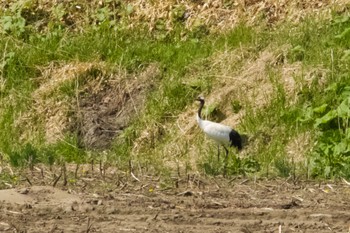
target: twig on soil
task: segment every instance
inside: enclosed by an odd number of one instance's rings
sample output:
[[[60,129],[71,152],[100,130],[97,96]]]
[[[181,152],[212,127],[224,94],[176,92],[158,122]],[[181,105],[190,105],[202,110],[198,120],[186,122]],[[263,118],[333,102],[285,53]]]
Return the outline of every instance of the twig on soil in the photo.
[[[29,157],[28,161],[28,165],[31,171],[35,170],[34,169],[34,159],[32,153]]]
[[[63,174],[62,169],[59,175],[55,180],[53,184],[53,187],[55,187],[57,183],[60,179],[62,176],[62,172]]]
[[[238,177],[234,177],[232,178],[227,182],[230,184],[234,182],[237,178]]]
[[[63,186],[66,186],[68,182],[67,180],[66,169],[66,164],[64,163],[62,168],[63,170],[63,180],[64,178]]]
[[[122,190],[127,187],[127,183],[119,182],[122,183],[123,183],[121,188],[119,189]]]
[[[35,167],[35,168],[40,174],[42,179],[47,178],[49,179],[52,175],[53,174],[52,169],[52,165],[50,165],[48,170],[45,171],[44,167]]]
[[[297,196],[293,196],[291,197],[301,202],[305,201],[304,200],[303,198]]]
[[[256,185],[261,187],[265,189],[270,192],[274,192],[272,190],[265,185],[264,185],[257,183],[256,184]],[[275,187],[277,186],[273,186],[271,187]]]
[[[139,175],[140,173],[141,177],[143,177],[142,172],[142,168],[140,163],[138,160]]]
[[[80,166],[78,162],[76,165],[75,171],[74,175],[75,173],[75,179],[79,178],[78,177],[78,173],[79,167]]]
[[[325,185],[328,187],[333,191],[335,191],[333,187],[329,184]]]
[[[103,179],[104,176],[103,171],[102,158],[99,162],[99,166],[100,174]]]
[[[32,184],[28,177],[26,176],[25,178],[27,182],[28,182],[31,187],[32,185]]]
[[[123,194],[119,194],[122,196],[129,196],[141,198],[152,199],[150,197],[140,194],[125,193]]]
[[[193,194],[194,193],[188,190],[185,191],[177,194],[177,196],[192,196]]]
[[[214,200],[211,200],[212,203],[217,206],[221,206],[224,207],[224,204],[221,203]]]
[[[135,191],[145,190],[143,189],[150,185],[149,183],[146,184],[144,184],[139,187],[141,188],[136,188]]]
[[[190,174],[187,174],[187,188],[189,188],[189,186],[192,186],[190,181]],[[191,187],[191,188],[193,188]]]
[[[17,215],[21,215],[24,213],[21,212],[9,210],[6,211],[6,212],[12,214]]]
[[[14,173],[10,166],[7,166],[7,167],[9,170],[11,175],[12,175],[13,177]]]
[[[92,225],[92,223],[90,223],[90,218],[88,217],[87,227],[86,232],[87,233],[89,233],[91,229]]]
[[[56,232],[56,230],[59,230],[58,226],[55,224],[54,224],[49,232],[52,233]]]
[[[15,229],[14,233],[15,232],[22,232],[20,228],[19,228],[17,224],[16,224],[11,221],[9,224],[11,227]],[[25,232],[24,230],[23,232]]]
[[[14,187],[10,184],[6,182],[4,182],[5,185],[10,188],[12,188]]]
[[[88,183],[83,179],[81,179],[83,183],[82,189],[85,189],[87,187]]]
[[[134,172],[130,172],[131,176],[137,181],[140,182],[140,180],[132,173]]]
[[[349,183],[346,179],[342,178],[342,181],[346,184],[350,186],[350,181]]]
[[[7,231],[11,229],[11,225],[5,222],[0,222],[0,225],[4,231]]]
[[[206,183],[199,178],[194,177],[193,180],[193,182],[195,182],[197,186],[197,188],[200,188],[202,184],[203,189],[205,187]]]
[[[91,162],[91,172],[95,171],[94,170],[94,159],[92,159]]]
[[[128,93],[132,104],[134,109],[137,116],[139,116],[139,113],[137,107],[136,109],[136,105],[133,98],[132,97],[131,92],[129,90],[125,91]],[[128,89],[127,87],[125,88]]]
[[[153,220],[156,220],[160,212],[156,212],[158,213],[153,217]]]
[[[213,180],[215,184],[217,189],[220,189],[221,187],[216,180],[215,178],[214,180]]]
[[[248,182],[250,180],[246,179],[242,181],[238,184],[242,185]]]
[[[177,120],[177,125],[181,132],[184,134],[187,132],[180,127],[182,126],[180,126],[178,121]]]
[[[133,174],[131,160],[129,160],[129,170],[131,177],[135,179],[136,181],[140,182],[140,180]]]

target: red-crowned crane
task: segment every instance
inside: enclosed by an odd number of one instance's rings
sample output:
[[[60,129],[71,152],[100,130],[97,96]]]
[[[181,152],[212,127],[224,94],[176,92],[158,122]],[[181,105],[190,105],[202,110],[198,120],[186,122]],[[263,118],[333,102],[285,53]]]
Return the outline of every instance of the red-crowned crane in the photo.
[[[242,149],[242,140],[241,135],[230,127],[222,124],[206,120],[201,119],[201,112],[203,107],[205,103],[205,101],[203,97],[198,97],[196,100],[200,102],[200,105],[198,111],[197,117],[197,121],[199,126],[207,136],[217,142],[218,146],[218,161],[219,159],[220,149],[220,145],[222,145],[225,150],[226,154],[226,160],[228,156],[228,150],[225,146],[233,146],[240,150]]]

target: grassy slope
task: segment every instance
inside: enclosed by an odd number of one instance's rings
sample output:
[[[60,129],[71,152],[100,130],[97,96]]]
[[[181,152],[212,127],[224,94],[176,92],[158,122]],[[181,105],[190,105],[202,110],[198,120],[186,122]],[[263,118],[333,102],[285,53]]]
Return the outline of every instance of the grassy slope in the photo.
[[[157,82],[157,89],[148,95],[145,111],[115,141],[113,148],[104,155],[103,160],[126,171],[130,164],[141,173],[186,174],[192,170],[213,175],[222,174],[224,160],[217,162],[215,146],[207,141],[193,124],[193,98],[200,94],[205,95],[213,105],[211,117],[219,119],[218,110],[223,111],[229,121],[251,137],[250,144],[240,157],[233,156],[228,160],[229,174],[244,174],[315,177],[350,177],[349,150],[347,144],[350,139],[348,130],[350,73],[349,68],[349,38],[350,19],[347,13],[333,13],[332,19],[308,16],[297,24],[286,22],[270,27],[265,25],[251,26],[241,24],[223,33],[211,32],[204,26],[187,29],[180,23],[175,23],[174,30],[169,33],[161,26],[151,34],[141,26],[128,30],[121,27],[110,27],[108,20],[98,26],[85,25],[83,32],[75,32],[53,20],[48,30],[38,33],[36,26],[16,24],[19,20],[14,8],[11,24],[14,29],[6,27],[3,15],[3,35],[0,40],[1,63],[0,152],[5,161],[20,167],[37,162],[54,163],[69,162],[86,163],[93,156],[100,159],[102,154],[81,148],[74,132],[68,135],[61,141],[51,144],[45,142],[44,129],[40,119],[32,124],[34,137],[22,137],[27,125],[18,124],[18,119],[35,104],[32,94],[40,84],[36,79],[42,75],[42,70],[53,62],[67,63],[80,62],[103,62],[113,70],[116,64],[127,72],[132,73],[151,63],[157,63],[161,69],[161,78]],[[283,80],[293,80],[294,88],[290,89]],[[184,133],[179,125],[186,123],[189,127]],[[237,114],[239,125],[229,117]],[[252,93],[242,88],[253,88]],[[259,98],[263,100],[262,104],[256,103]],[[292,66],[295,72],[288,73]],[[264,54],[270,54],[265,60]],[[250,68],[259,67],[255,71]],[[260,84],[254,86],[252,82]]]

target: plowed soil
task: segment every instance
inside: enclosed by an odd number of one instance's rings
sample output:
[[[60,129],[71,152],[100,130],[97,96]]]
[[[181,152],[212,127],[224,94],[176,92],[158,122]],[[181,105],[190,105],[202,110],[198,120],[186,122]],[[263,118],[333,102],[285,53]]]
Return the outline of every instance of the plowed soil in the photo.
[[[0,190],[0,232],[205,232],[319,232],[350,232],[350,186],[346,182],[330,183],[300,182],[294,183],[287,180],[262,180],[256,181],[249,179],[226,180],[218,179],[195,180],[179,183],[176,188],[160,188],[157,184],[153,185],[149,183],[134,180],[116,185],[101,180],[83,179],[85,185],[72,187],[32,186]]]

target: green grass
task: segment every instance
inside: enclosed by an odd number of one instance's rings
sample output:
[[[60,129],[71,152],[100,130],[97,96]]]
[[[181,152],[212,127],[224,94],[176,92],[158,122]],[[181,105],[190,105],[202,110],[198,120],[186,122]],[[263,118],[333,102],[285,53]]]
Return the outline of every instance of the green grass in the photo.
[[[273,97],[266,107],[255,110],[247,100],[233,100],[228,103],[232,108],[232,115],[243,110],[248,114],[242,119],[239,129],[256,138],[254,147],[245,158],[230,156],[227,162],[228,175],[233,175],[292,176],[332,178],[341,177],[350,177],[349,150],[346,144],[350,140],[348,128],[349,115],[337,113],[333,118],[326,118],[326,113],[337,111],[342,102],[345,108],[350,107],[349,102],[343,102],[348,98],[347,91],[350,86],[349,56],[347,54],[350,48],[349,36],[350,20],[344,15],[335,15],[331,21],[309,17],[297,25],[285,23],[273,29],[262,26],[254,28],[243,24],[228,32],[211,34],[203,27],[190,31],[180,25],[168,34],[160,30],[153,34],[141,27],[129,30],[113,27],[107,24],[88,26],[80,33],[53,24],[49,31],[41,33],[21,24],[13,25],[21,29],[18,34],[13,30],[7,30],[0,39],[1,68],[0,72],[2,84],[0,91],[0,153],[5,155],[11,165],[21,167],[40,162],[51,164],[66,162],[77,163],[85,163],[101,157],[100,153],[88,150],[81,146],[76,132],[67,133],[65,138],[54,144],[49,144],[39,137],[32,141],[21,137],[22,125],[16,125],[16,119],[33,105],[32,93],[38,86],[37,78],[41,76],[42,68],[53,62],[66,63],[77,61],[96,62],[104,61],[112,70],[120,68],[133,73],[152,63],[158,64],[161,70],[161,75],[156,81],[157,88],[148,94],[144,112],[118,137],[104,159],[124,170],[129,169],[130,161],[144,172],[157,173],[169,176],[176,168],[166,166],[164,161],[172,160],[172,154],[165,149],[167,145],[174,142],[175,122],[180,113],[193,103],[193,99],[200,94],[211,94],[218,81],[208,70],[212,65],[210,60],[214,54],[232,51],[239,48],[248,55],[234,64],[226,64],[239,72],[245,60],[253,60],[264,50],[280,51],[283,46],[288,45],[281,64],[270,64],[266,67],[268,78],[273,87]],[[297,94],[297,101],[290,105],[281,80],[281,67],[285,64],[293,64],[298,62],[306,72],[313,67],[326,70],[325,76],[316,77],[312,83],[297,81],[301,88]],[[211,175],[223,174],[224,160],[216,161],[216,149],[207,146],[199,151],[201,155],[196,168],[188,165],[188,154],[176,162],[186,164],[186,170],[199,170],[203,173]],[[290,140],[305,132],[310,132],[316,143],[311,153],[304,153],[309,163],[297,164],[287,156],[286,147]],[[168,126],[172,124],[174,128],[168,129],[151,144],[144,146],[139,154],[132,154],[134,142],[148,126]],[[76,85],[67,83],[60,87],[60,94],[74,97]],[[204,137],[196,137],[192,144],[203,147]],[[185,155],[190,149],[190,145],[185,144],[182,148]],[[317,108],[326,105],[324,111],[318,113]],[[293,77],[301,81],[304,77]],[[37,129],[41,127],[38,121]],[[323,120],[322,124],[315,123]]]
[[[255,109],[249,105],[243,103],[243,108],[248,112],[239,127],[255,138],[255,150],[246,158],[237,158],[234,154],[228,163],[232,174],[246,174],[249,169],[244,167],[244,163],[258,164],[250,173],[269,177],[273,176],[311,178],[325,178],[350,177],[349,168],[348,129],[349,113],[350,104],[346,101],[348,97],[349,77],[350,73],[348,64],[350,60],[344,60],[344,52],[348,50],[349,43],[345,36],[350,24],[349,20],[340,23],[336,23],[338,16],[332,21],[317,21],[313,18],[306,19],[304,23],[297,26],[293,26],[286,24],[274,31],[263,31],[260,44],[272,48],[288,44],[292,47],[287,53],[284,62],[290,63],[301,62],[302,67],[306,70],[311,67],[321,67],[327,71],[326,76],[318,78],[310,84],[299,82],[302,88],[298,94],[298,101],[292,105],[288,103],[286,94],[280,80],[280,68],[273,66],[267,67],[270,80],[274,88],[274,95],[269,105],[262,109]],[[305,162],[298,162],[288,157],[286,148],[291,138],[296,138],[306,132],[310,132],[314,141],[309,141],[316,144],[311,151],[305,151]],[[207,174],[217,175],[222,173],[223,160],[218,163],[215,159],[216,150],[208,153],[201,164]],[[313,109],[326,104],[327,111],[316,114]],[[338,113],[330,118],[326,116],[328,111],[334,111]],[[335,91],[327,91],[327,88],[337,86]],[[314,124],[321,121],[326,123],[319,127]],[[339,115],[340,103],[342,103],[342,115]],[[295,80],[302,80],[303,77],[295,77]],[[339,35],[344,35],[341,39]]]
[[[302,133],[308,131],[313,133],[316,139],[316,150],[310,154],[312,163],[307,165],[309,168],[302,168],[303,173],[308,169],[312,169],[311,176],[316,177],[330,178],[339,176],[350,177],[349,170],[347,150],[343,148],[335,154],[334,150],[340,141],[339,137],[347,140],[346,132],[347,127],[343,123],[349,121],[347,117],[338,117],[338,122],[335,118],[333,123],[325,127],[315,127],[315,123],[320,119],[320,115],[314,114],[306,121],[299,121],[307,111],[304,106],[312,109],[326,104],[330,109],[334,109],[339,103],[348,97],[339,93],[326,91],[327,87],[333,86],[336,83],[344,88],[349,86],[349,66],[343,63],[348,61],[341,60],[343,54],[349,47],[349,41],[344,38],[340,39],[337,37],[349,28],[350,24],[349,20],[343,23],[325,22],[316,21],[313,19],[307,19],[304,23],[297,27],[292,35],[284,30],[294,31],[287,27],[272,33],[273,43],[279,44],[290,43],[292,47],[287,56],[290,60],[287,62],[302,62],[303,66],[308,67],[313,66],[328,70],[327,75],[321,80],[318,79],[309,86],[303,85],[298,97],[298,101],[295,105],[289,106],[285,104],[285,93],[279,88],[279,84],[275,83],[277,95],[268,108],[251,115],[246,120],[246,131],[256,131],[263,126],[273,132],[273,140],[268,146],[262,147],[260,152],[259,161],[266,173],[271,167],[276,169],[277,175],[285,176],[292,172],[294,164],[286,160],[285,149],[288,138],[297,136]],[[343,107],[347,109],[350,107],[346,102]],[[298,164],[299,168],[306,165],[304,164]],[[305,177],[310,174],[301,173]],[[277,126],[277,130],[271,130]],[[326,152],[324,152],[324,148],[328,148]],[[298,50],[294,49],[299,46]],[[334,133],[326,133],[330,131]]]

